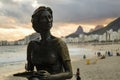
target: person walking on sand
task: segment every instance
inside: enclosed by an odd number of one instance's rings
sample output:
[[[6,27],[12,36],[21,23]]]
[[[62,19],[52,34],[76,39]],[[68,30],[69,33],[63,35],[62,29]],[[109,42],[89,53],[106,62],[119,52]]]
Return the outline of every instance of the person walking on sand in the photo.
[[[80,71],[78,67],[77,69],[76,76],[76,80],[81,80],[80,73]]]

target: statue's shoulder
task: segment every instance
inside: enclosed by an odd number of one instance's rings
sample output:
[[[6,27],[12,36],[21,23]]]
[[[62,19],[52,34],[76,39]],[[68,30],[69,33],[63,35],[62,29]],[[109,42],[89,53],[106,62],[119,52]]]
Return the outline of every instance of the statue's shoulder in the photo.
[[[39,44],[40,42],[40,40],[36,39],[32,40],[29,42],[29,45]]]
[[[57,44],[61,46],[66,46],[66,44],[61,38],[55,37],[56,39]]]

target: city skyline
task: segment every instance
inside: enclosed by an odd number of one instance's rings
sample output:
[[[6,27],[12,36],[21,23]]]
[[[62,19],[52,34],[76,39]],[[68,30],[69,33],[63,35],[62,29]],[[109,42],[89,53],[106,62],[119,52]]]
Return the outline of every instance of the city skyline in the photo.
[[[31,16],[33,12],[37,7],[42,6],[47,6],[52,8],[54,18],[53,27],[51,31],[53,35],[60,37],[61,36],[65,36],[75,31],[79,25],[83,27],[84,31],[87,32],[92,28],[93,28],[98,25],[107,25],[107,24],[120,16],[120,12],[119,9],[120,5],[120,1],[118,0],[90,0],[92,1],[86,0],[0,0],[0,40],[5,40],[12,41],[24,38],[26,36],[34,32],[36,32],[32,29],[31,22]]]

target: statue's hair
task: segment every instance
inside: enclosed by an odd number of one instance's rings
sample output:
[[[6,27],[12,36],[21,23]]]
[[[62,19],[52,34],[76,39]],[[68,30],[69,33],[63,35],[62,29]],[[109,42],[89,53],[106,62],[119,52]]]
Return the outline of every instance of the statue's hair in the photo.
[[[33,17],[41,14],[42,11],[46,11],[50,12],[51,16],[52,14],[52,9],[49,7],[41,6],[37,8],[34,12],[32,16]]]

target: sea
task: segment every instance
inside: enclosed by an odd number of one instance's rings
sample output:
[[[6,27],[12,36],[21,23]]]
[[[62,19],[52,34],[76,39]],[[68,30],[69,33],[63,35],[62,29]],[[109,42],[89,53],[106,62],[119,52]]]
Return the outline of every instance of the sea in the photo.
[[[0,46],[0,66],[7,64],[13,64],[18,62],[22,62],[26,60],[26,52],[27,46],[25,45],[17,45],[15,46]]]
[[[0,46],[0,67],[3,67],[1,66],[8,64],[6,65],[11,64],[15,64],[21,62],[25,62],[26,60],[27,45],[16,45],[14,46]],[[73,45],[75,46],[69,45],[71,46],[68,46],[69,53],[71,57],[78,55],[79,58],[82,59],[84,54],[85,55],[88,57],[92,57],[91,56],[95,55],[96,51],[94,50],[84,48],[80,48],[80,47]]]

